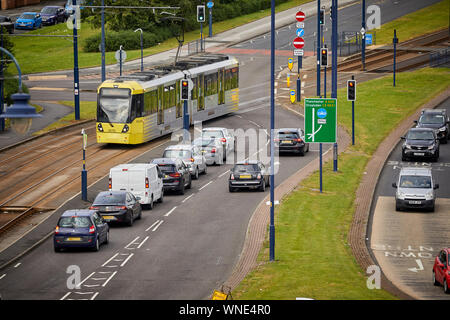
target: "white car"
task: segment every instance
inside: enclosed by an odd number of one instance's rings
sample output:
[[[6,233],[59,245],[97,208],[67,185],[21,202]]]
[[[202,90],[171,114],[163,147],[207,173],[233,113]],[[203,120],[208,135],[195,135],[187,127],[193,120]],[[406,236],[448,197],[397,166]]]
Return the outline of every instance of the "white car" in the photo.
[[[198,179],[200,173],[207,174],[207,163],[205,158],[198,147],[194,145],[186,145],[173,145],[166,148],[163,154],[162,158],[175,158],[182,159],[185,164],[188,168],[191,175],[194,179]]]
[[[191,143],[198,147],[205,158],[207,165],[218,165],[223,164],[223,150],[222,143],[216,139],[210,138],[198,138]]]
[[[212,138],[216,139],[220,141],[223,147],[223,160],[226,160],[227,154],[234,151],[235,147],[235,137],[231,135],[227,129],[228,128],[216,127],[212,127],[208,128],[203,128],[202,131],[202,138]]]

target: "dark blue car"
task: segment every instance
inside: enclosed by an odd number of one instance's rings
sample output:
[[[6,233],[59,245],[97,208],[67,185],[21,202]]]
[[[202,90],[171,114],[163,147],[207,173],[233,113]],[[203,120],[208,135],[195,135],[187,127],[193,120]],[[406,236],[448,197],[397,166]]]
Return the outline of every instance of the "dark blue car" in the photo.
[[[25,12],[16,20],[15,25],[15,29],[32,29],[41,28],[42,26],[42,18],[40,13],[32,12]]]
[[[46,6],[41,10],[42,24],[45,25],[54,25],[60,22],[62,22],[66,21],[66,17],[64,8],[63,7],[55,6]]]
[[[109,227],[105,220],[94,210],[78,209],[80,210],[67,210],[61,216],[55,229],[54,238],[54,248],[55,252],[59,252],[61,249],[68,248],[89,248],[94,251],[98,251],[102,243],[109,243]]]

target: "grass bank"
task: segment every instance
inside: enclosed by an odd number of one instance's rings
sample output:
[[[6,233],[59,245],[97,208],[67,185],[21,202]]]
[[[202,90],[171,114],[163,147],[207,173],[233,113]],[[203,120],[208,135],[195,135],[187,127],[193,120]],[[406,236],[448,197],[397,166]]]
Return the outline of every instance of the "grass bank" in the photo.
[[[397,36],[401,42],[417,37],[421,35],[443,29],[444,28],[448,28],[449,24],[449,14],[450,0],[443,0],[440,2],[432,5],[382,25],[380,30],[376,30],[376,41],[377,45],[386,44],[392,44],[393,34],[395,28],[397,31]]]
[[[302,182],[295,191],[284,198],[276,210],[275,225],[276,229],[275,252],[276,261],[269,263],[268,240],[267,238],[258,259],[262,264],[249,274],[233,293],[234,299],[284,299],[291,300],[297,297],[307,297],[315,299],[343,299],[347,300],[382,299],[396,299],[384,290],[369,290],[366,286],[366,275],[356,262],[347,243],[347,236],[355,209],[354,204],[355,193],[362,178],[365,166],[379,144],[401,121],[424,103],[446,88],[450,82],[450,69],[426,69],[400,74],[397,86],[392,88],[392,75],[382,78],[358,84],[358,99],[356,105],[356,145],[348,148],[339,158],[339,172],[333,173],[332,161],[325,164],[323,177],[324,193],[319,193],[319,175],[317,171]],[[338,120],[351,134],[351,105],[346,99],[346,90],[338,90]]]
[[[23,74],[73,69],[73,47],[71,38],[48,38],[14,37],[15,55],[20,64]],[[83,39],[100,32],[100,29],[93,29],[89,23],[82,23],[81,27],[78,31],[79,39],[79,67],[82,68],[98,66],[101,64],[101,53],[87,53],[82,51]],[[262,18],[270,15],[270,8],[254,13],[234,18],[229,20],[213,23],[213,33],[217,34]],[[55,35],[72,35],[72,31],[67,28],[66,24],[57,24],[59,25],[45,27],[39,30],[32,31],[28,34]],[[178,43],[174,37],[156,46],[144,49],[144,55],[146,56],[162,52],[177,47]],[[310,1],[311,0],[291,0],[276,7],[277,12],[289,9]],[[200,29],[185,33],[185,44],[199,38]],[[140,50],[127,50],[127,61],[140,58]],[[107,52],[105,58],[106,64],[115,64],[114,52]],[[205,35],[209,34],[209,29],[207,23],[203,30]]]

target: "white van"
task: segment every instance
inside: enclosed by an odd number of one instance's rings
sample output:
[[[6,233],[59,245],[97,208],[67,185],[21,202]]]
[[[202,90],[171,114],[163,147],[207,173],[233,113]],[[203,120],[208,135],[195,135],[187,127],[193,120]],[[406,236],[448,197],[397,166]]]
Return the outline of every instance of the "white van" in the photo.
[[[148,205],[149,209],[152,209],[154,201],[163,202],[163,190],[162,173],[156,164],[134,163],[129,164],[121,164],[110,169],[109,182],[109,191],[128,191],[134,195],[142,205]]]

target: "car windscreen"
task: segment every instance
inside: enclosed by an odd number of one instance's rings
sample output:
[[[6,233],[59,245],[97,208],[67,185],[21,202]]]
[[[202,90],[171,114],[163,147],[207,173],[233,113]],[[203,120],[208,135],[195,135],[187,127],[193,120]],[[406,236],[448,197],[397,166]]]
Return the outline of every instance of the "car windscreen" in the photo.
[[[130,89],[112,88],[102,88],[98,99],[97,118],[98,122],[126,123],[129,117],[130,110],[131,104],[131,93]]]
[[[72,216],[68,217],[61,217],[58,223],[58,226],[62,228],[87,228],[91,226],[91,221],[89,217],[85,216]]]
[[[419,123],[424,124],[439,124],[443,125],[445,122],[444,116],[441,114],[425,114],[421,116],[419,120]]]
[[[427,176],[422,176],[404,175],[406,176],[401,176],[400,181],[400,185],[398,185],[402,188],[431,188],[431,177]]]
[[[281,140],[291,139],[295,139],[299,138],[298,133],[294,132],[279,132],[278,134],[278,138]]]
[[[163,173],[168,173],[175,172],[176,170],[176,166],[172,164],[158,164],[158,165],[160,169]]]
[[[207,146],[213,147],[215,146],[215,142],[214,139],[198,139],[193,142],[193,144],[199,147],[209,147]]]
[[[183,149],[176,150],[172,149],[174,150],[165,150],[163,156],[165,158],[179,158],[184,159],[191,158],[191,151],[187,150],[181,150]]]
[[[258,165],[256,164],[238,164],[234,166],[233,171],[238,173],[239,172],[259,172],[260,170]]]
[[[51,14],[53,15],[57,13],[58,8],[48,7],[44,7],[41,12],[43,14]]]
[[[5,22],[7,21],[6,17],[2,16],[0,16],[0,23]]]
[[[93,205],[124,205],[126,196],[124,192],[119,194],[114,193],[110,194],[111,193],[108,193],[104,194],[99,194],[94,201]]]
[[[223,138],[224,136],[222,131],[220,130],[206,130],[202,132],[202,137],[205,138]]]
[[[25,14],[21,15],[19,19],[31,19],[31,20],[35,18],[35,15],[29,14]]]
[[[434,135],[433,134],[431,131],[421,131],[415,130],[413,131],[409,131],[407,137],[407,139],[414,140],[432,140],[434,139]]]

